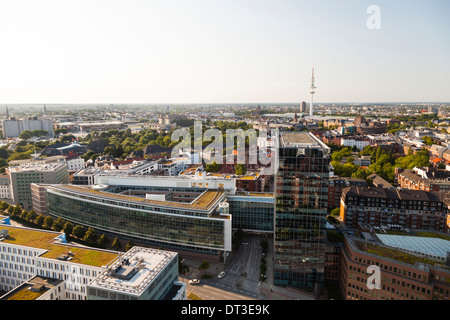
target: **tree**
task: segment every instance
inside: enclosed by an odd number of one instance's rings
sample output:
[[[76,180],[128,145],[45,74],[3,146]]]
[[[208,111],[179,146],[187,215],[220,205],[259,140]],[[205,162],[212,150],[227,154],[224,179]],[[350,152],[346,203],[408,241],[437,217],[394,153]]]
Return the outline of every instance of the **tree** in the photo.
[[[54,223],[54,219],[52,217],[48,216],[46,218],[45,216],[43,227],[46,229],[50,229],[52,228]]]
[[[334,208],[331,212],[331,216],[336,217],[336,216],[340,216],[340,208],[338,207],[336,208]]]
[[[118,240],[117,236],[113,241],[112,245],[111,245],[114,250],[118,251],[120,250],[122,245],[121,246],[121,242]]]
[[[37,216],[36,212],[34,210],[30,210],[30,211],[27,216],[26,219],[26,220],[30,222],[34,222]]]
[[[89,227],[83,238],[84,239],[82,240],[91,245],[97,244],[98,238],[98,237],[93,228],[91,227]]]
[[[214,160],[211,164],[206,164],[205,166],[205,170],[208,172],[217,172],[221,169],[221,165],[216,163]]]
[[[134,248],[134,244],[131,240],[126,244],[125,251],[129,251],[133,246]]]
[[[241,164],[236,164],[235,169],[235,174],[238,175],[245,175],[247,171],[247,169],[245,165]]]
[[[64,220],[60,217],[58,217],[56,221],[54,223],[54,227],[56,231],[61,231],[64,227]]]
[[[205,276],[206,274],[206,270],[209,269],[210,265],[211,264],[207,261],[205,260],[204,259],[198,268],[198,270],[205,270]]]
[[[72,234],[73,230],[73,224],[69,222],[66,222],[63,228],[63,232],[67,235],[65,236],[70,236]]]
[[[83,227],[79,225],[77,225],[73,230],[73,234],[76,238],[83,239],[85,234],[85,231]]]
[[[38,215],[35,220],[36,225],[41,226],[44,224],[45,217],[42,215]]]
[[[98,242],[98,246],[101,248],[106,248],[107,244],[109,243],[109,239],[104,235],[106,234],[102,234],[99,239]]]
[[[31,138],[33,136],[31,132],[32,131],[26,130],[25,130],[20,133],[19,138],[24,139],[22,140],[27,140]]]

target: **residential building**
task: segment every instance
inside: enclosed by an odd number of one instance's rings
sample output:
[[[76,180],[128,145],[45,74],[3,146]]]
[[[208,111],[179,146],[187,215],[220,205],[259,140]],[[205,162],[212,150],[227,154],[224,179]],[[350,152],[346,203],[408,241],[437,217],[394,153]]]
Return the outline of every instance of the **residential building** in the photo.
[[[406,169],[402,170],[398,170],[397,177],[396,175],[397,181],[401,188],[404,188],[412,190],[420,190],[432,192],[450,192],[450,178],[446,171],[436,172],[436,174],[432,174],[431,172],[423,174],[419,168],[416,168],[412,170]]]
[[[445,201],[446,193],[435,193],[417,190],[373,187],[350,187],[343,190],[341,201],[340,217],[346,226],[351,228],[355,228],[361,223],[377,226],[399,225],[405,228],[437,231],[445,233],[449,233],[449,229],[446,223],[447,221],[448,209]]]
[[[301,132],[283,132],[280,134],[279,161],[278,170],[275,177],[275,207],[274,230],[274,254],[273,265],[275,285],[285,285],[313,289],[317,295],[324,281],[324,274],[327,206],[328,196],[330,149],[311,133]]]
[[[346,137],[342,137],[341,140],[341,146],[346,146],[351,148],[355,147],[359,150],[361,150],[365,147],[369,145],[370,145],[370,141],[368,138],[362,137],[353,136],[350,136]]]
[[[331,208],[339,207],[343,190],[348,187],[353,186],[368,186],[367,182],[363,179],[350,178],[334,176],[330,177],[328,191],[328,207]]]

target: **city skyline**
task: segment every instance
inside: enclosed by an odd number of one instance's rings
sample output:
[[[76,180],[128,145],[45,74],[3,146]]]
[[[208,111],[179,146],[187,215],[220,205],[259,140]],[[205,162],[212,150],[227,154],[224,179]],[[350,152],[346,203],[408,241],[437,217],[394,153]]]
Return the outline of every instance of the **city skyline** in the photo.
[[[183,1],[100,1],[42,1],[38,3],[30,1],[3,2],[0,14],[0,39],[5,49],[0,52],[0,104],[105,103],[153,104],[208,103],[290,103],[308,101],[312,67],[314,67],[317,90],[314,103],[450,102],[450,93],[446,76],[450,70],[450,45],[445,40],[450,28],[446,15],[450,8],[447,1],[398,1],[394,3],[384,0],[374,2],[350,0],[340,1],[323,0],[312,3],[304,1],[217,1],[213,0]],[[371,4],[380,8],[380,29],[371,30],[367,25],[373,14],[367,10]]]

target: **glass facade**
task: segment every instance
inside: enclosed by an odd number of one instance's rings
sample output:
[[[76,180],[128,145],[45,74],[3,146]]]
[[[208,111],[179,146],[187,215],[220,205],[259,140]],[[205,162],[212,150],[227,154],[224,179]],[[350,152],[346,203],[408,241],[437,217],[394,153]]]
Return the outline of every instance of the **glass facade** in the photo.
[[[318,142],[316,144],[292,146],[283,146],[279,148],[279,165],[275,180],[274,258],[274,285],[288,285],[305,288],[317,288],[316,284],[323,285],[326,235],[326,222],[329,178],[329,149],[324,145]]]
[[[265,232],[273,233],[274,205],[274,197],[262,196],[228,196],[227,201],[230,206],[230,213],[233,217],[233,221],[232,225],[233,229],[241,229],[246,231]]]
[[[60,217],[65,220],[78,224],[94,228],[112,234],[125,235],[143,241],[165,246],[203,251],[212,251],[223,250],[226,246],[226,223],[231,223],[230,219],[209,217],[205,214],[190,212],[192,215],[184,215],[185,209],[175,207],[163,209],[155,206],[148,210],[142,204],[97,197],[53,188],[47,191],[47,204],[49,214],[54,217]]]

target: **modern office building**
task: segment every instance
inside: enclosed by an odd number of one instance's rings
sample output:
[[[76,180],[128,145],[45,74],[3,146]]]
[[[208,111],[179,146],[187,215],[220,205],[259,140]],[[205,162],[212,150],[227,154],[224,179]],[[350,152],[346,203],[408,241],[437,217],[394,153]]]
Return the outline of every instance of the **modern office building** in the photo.
[[[48,231],[5,225],[2,219],[0,238],[0,289],[2,293],[1,300],[67,300],[106,299],[117,300],[158,299],[181,300],[186,298],[185,285],[178,281],[178,257],[176,253],[139,247],[134,247],[126,253],[78,246],[66,243],[64,233]],[[110,279],[114,283],[107,283]]]
[[[7,174],[9,174],[10,179],[11,193],[13,202],[20,205],[27,210],[32,210],[32,202],[31,185],[32,183],[53,184],[62,184],[69,183],[69,175],[67,165],[62,162],[53,162],[55,163],[39,164],[32,164],[21,166],[10,167],[6,169]]]
[[[239,194],[227,196],[227,200],[233,220],[232,226],[235,230],[239,229],[247,232],[268,233],[273,233],[274,205],[274,195],[271,193],[245,193]]]
[[[55,185],[48,188],[46,194],[47,209],[50,216],[93,228],[104,233],[131,240],[136,243],[143,243],[154,246],[185,252],[184,256],[193,255],[199,257],[207,255],[214,259],[225,259],[231,250],[232,219],[230,215],[220,211],[220,204],[225,200],[227,192],[223,189],[197,189],[188,187],[169,190],[163,187],[125,186],[93,186]]]
[[[312,134],[303,132],[282,132],[280,136],[279,161],[278,171],[275,177],[275,206],[274,229],[274,257],[273,264],[275,285],[285,285],[313,289],[317,293],[323,283],[324,275],[327,204],[328,196],[330,149]]]

